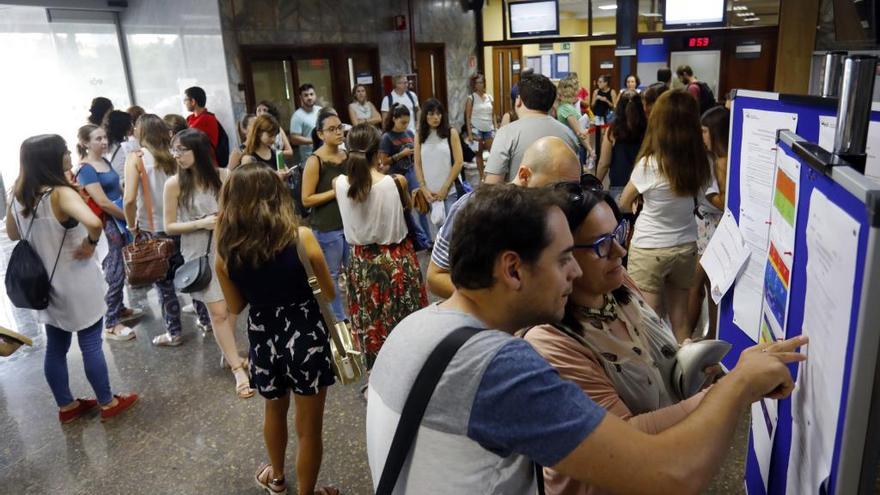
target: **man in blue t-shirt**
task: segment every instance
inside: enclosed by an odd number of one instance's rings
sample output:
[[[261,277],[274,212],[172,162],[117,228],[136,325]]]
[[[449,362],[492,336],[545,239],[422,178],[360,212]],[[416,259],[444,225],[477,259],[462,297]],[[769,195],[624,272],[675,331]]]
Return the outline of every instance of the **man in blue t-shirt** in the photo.
[[[294,113],[291,119],[290,130],[290,141],[292,145],[296,146],[294,160],[296,164],[304,163],[313,150],[312,132],[316,127],[318,115],[322,107],[316,104],[317,98],[315,89],[313,85],[309,83],[305,83],[299,87],[298,91],[300,98],[300,107]]]
[[[784,398],[793,390],[793,381],[786,364],[804,359],[803,355],[790,352],[807,341],[804,337],[758,346],[744,352],[735,368],[711,388],[695,411],[680,423],[656,435],[644,433],[598,406],[575,383],[565,380],[525,341],[512,336],[518,329],[561,319],[574,280],[582,274],[573,254],[575,246],[561,205],[570,198],[557,198],[557,193],[504,184],[479,188],[459,213],[452,241],[452,279],[457,289],[447,301],[429,306],[405,318],[389,336],[378,355],[370,377],[367,417],[367,449],[374,487],[378,487],[407,398],[421,368],[441,340],[458,329],[471,328],[477,332],[461,346],[445,368],[428,403],[394,486],[394,493],[473,493],[536,494],[535,462],[565,475],[619,493],[698,493],[705,488],[721,464],[742,413],[761,397]]]

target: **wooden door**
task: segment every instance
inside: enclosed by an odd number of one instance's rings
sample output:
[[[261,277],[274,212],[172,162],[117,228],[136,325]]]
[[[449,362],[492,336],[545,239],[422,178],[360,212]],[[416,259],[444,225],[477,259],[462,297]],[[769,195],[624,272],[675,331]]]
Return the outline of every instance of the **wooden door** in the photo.
[[[580,84],[585,87],[589,84],[590,92],[597,88],[596,81],[600,75],[611,75],[610,88],[617,90],[623,85],[621,78],[619,60],[614,56],[615,45],[598,45],[590,47],[590,73],[587,79],[581,79]]]
[[[504,114],[512,109],[512,103],[510,97],[512,86],[519,82],[521,69],[523,65],[521,47],[493,47],[492,54],[493,80],[493,88],[494,108],[499,121]]]
[[[719,98],[735,88],[763,91],[773,91],[774,83],[777,39],[773,32],[764,34],[731,36],[725,40],[725,46],[722,52],[722,66],[719,90],[715,96]],[[738,53],[737,46],[741,47]]]
[[[445,62],[445,45],[441,43],[418,43],[416,47],[416,69],[418,85],[416,91],[421,103],[432,97],[438,99],[448,110]]]

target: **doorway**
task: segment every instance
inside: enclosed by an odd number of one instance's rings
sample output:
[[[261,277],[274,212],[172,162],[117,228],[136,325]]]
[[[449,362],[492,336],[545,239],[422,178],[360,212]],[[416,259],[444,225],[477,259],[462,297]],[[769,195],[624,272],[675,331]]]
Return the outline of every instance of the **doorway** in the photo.
[[[595,45],[590,47],[590,65],[589,84],[590,94],[597,87],[596,81],[600,75],[607,75],[611,76],[610,87],[618,91],[622,85],[619,62],[614,54],[615,45]],[[584,86],[584,80],[580,83]]]
[[[496,99],[494,105],[497,115],[499,122],[503,115],[512,109],[510,97],[512,87],[519,82],[522,64],[522,48],[518,46],[516,47],[493,47],[492,53],[493,81],[493,93]]]
[[[420,107],[428,98],[435,98],[440,101],[449,113],[449,107],[447,98],[446,75],[445,45],[441,43],[417,43],[416,48],[417,88],[416,93],[421,100]]]
[[[717,50],[709,51],[682,51],[670,53],[670,65],[673,69],[683,65],[687,65],[691,67],[695,76],[701,81],[706,83],[717,97],[719,94],[719,88],[721,57],[721,51]],[[683,85],[678,81],[677,77],[673,77],[673,88],[679,88]]]
[[[367,89],[368,99],[378,106],[381,98],[381,80],[379,76],[379,66],[378,49],[373,46],[344,45],[306,47],[242,47],[242,74],[245,85],[245,95],[248,112],[254,113],[257,101],[266,100],[273,101],[280,110],[281,126],[288,133],[291,116],[300,105],[297,88],[302,84],[309,83],[315,87],[319,105],[323,107],[330,106],[336,109],[341,119],[346,123],[350,120],[347,108],[351,100],[351,90],[356,83],[364,84]]]

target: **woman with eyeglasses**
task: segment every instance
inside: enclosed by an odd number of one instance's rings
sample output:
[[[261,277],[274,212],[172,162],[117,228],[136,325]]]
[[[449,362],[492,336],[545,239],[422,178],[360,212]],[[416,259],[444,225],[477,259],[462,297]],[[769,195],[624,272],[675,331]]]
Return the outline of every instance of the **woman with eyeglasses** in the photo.
[[[339,276],[348,265],[349,247],[345,238],[342,219],[333,184],[334,178],[348,173],[347,158],[346,154],[341,148],[344,138],[344,127],[339,117],[334,113],[320,112],[315,127],[318,136],[323,142],[306,160],[302,180],[302,202],[304,207],[311,208],[310,225],[326,257],[328,266],[334,283],[335,295],[332,305],[335,316],[338,321],[348,320],[343,308],[339,285]]]
[[[641,196],[643,206],[635,224],[629,251],[628,270],[644,294],[645,299],[661,318],[668,316],[679,343],[692,335],[692,328],[688,320],[688,306],[689,292],[694,283],[695,266],[697,262],[697,228],[694,212],[698,196],[703,195],[711,179],[709,160],[703,142],[697,101],[685,90],[669,90],[659,97],[651,113],[645,137],[630,178],[621,195],[619,203],[624,211],[630,211],[634,202]]]
[[[645,432],[657,433],[679,422],[698,406],[704,396],[702,392],[683,401],[674,396],[668,383],[678,345],[670,328],[647,304],[622,265],[628,226],[613,199],[592,181],[582,180],[583,186],[567,183],[557,185],[556,189],[568,193],[569,199],[564,210],[575,241],[573,254],[584,275],[574,281],[562,323],[555,325],[543,325],[528,329],[524,337],[565,379],[573,381],[595,402]],[[556,495],[594,495],[606,492],[545,468],[546,493]]]
[[[164,120],[157,115],[145,114],[139,118],[135,136],[142,147],[138,150],[127,155],[125,165],[125,182],[123,202],[127,226],[133,238],[143,237],[147,238],[166,237],[163,206],[163,192],[168,178],[176,173],[177,165],[170,149],[170,131]],[[171,279],[163,279],[154,284],[158,291],[166,332],[152,339],[153,344],[159,346],[175,346],[181,343],[182,327],[180,317],[181,307]]]

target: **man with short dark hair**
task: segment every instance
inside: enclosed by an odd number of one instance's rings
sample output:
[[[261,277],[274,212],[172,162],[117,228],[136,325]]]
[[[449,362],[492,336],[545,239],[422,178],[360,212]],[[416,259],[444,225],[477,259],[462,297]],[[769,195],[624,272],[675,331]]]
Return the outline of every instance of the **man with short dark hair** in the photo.
[[[676,74],[681,83],[685,86],[687,91],[696,99],[699,104],[699,110],[701,115],[707,110],[712,107],[718,105],[714,94],[709,86],[704,82],[697,79],[693,72],[692,68],[688,65],[681,65],[676,70]]]
[[[565,125],[548,115],[556,99],[556,87],[547,77],[539,74],[522,77],[519,83],[519,92],[515,104],[518,120],[499,129],[496,135],[485,171],[486,175],[485,183],[491,184],[511,181],[515,179],[525,152],[530,145],[540,138],[548,136],[556,136],[566,142],[575,152],[578,148],[578,141],[573,132]]]
[[[672,70],[668,67],[664,66],[657,70],[657,82],[662,83],[668,86],[671,86]]]
[[[554,136],[540,138],[528,147],[518,168],[516,178],[510,183],[524,187],[542,187],[548,184],[562,181],[575,183],[580,179],[581,168],[577,156],[566,142]],[[472,196],[472,192],[464,195],[449,208],[446,219],[435,240],[427,273],[427,285],[432,293],[442,298],[449,298],[455,290],[450,275],[451,263],[450,252],[457,214]]]
[[[290,141],[291,145],[297,146],[294,156],[294,162],[297,164],[304,164],[309,155],[313,153],[313,147],[312,132],[315,128],[317,124],[317,117],[322,107],[316,104],[317,98],[314,85],[306,83],[297,88],[300,100],[300,107],[296,110],[291,118],[290,131]]]
[[[185,96],[183,100],[187,111],[192,113],[186,117],[188,127],[199,129],[208,136],[215,151],[217,147],[219,138],[219,124],[215,115],[206,109],[206,92],[200,87],[195,86],[187,88],[184,92]]]
[[[415,440],[410,449],[397,451],[404,457],[400,474],[395,480],[393,493],[497,493],[521,495],[536,493],[535,463],[546,466],[578,480],[619,493],[698,493],[705,488],[723,461],[741,416],[751,403],[764,397],[785,398],[794,387],[787,364],[805,359],[792,351],[807,342],[804,337],[757,346],[744,352],[735,368],[711,388],[695,411],[679,423],[654,436],[642,432],[594,403],[574,382],[564,380],[526,341],[512,336],[517,330],[540,323],[561,320],[573,280],[582,274],[572,254],[576,247],[559,202],[578,198],[558,198],[555,192],[504,185],[480,187],[461,212],[452,242],[454,295],[447,301],[424,308],[401,321],[383,345],[371,373],[367,411],[367,449],[374,487],[378,487],[411,388],[429,356],[452,332],[470,334],[443,370],[415,432]]]

